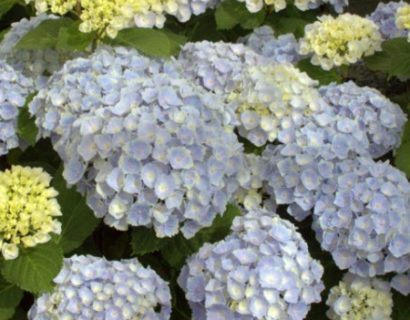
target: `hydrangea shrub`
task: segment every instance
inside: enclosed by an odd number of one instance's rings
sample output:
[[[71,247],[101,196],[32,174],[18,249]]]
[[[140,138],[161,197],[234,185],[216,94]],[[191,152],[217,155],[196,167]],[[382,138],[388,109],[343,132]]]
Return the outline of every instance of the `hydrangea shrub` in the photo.
[[[57,319],[202,320],[408,320],[410,312],[410,128],[407,120],[410,113],[410,5],[407,1],[289,0],[2,0],[0,10],[0,319],[53,320]]]

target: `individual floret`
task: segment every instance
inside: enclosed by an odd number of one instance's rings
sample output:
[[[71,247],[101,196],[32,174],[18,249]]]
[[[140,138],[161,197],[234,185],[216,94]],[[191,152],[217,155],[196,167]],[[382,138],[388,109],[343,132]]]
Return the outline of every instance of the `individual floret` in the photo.
[[[409,43],[410,41],[410,4],[407,4],[407,3],[398,8],[396,16],[396,25],[399,29],[407,31],[408,39]]]
[[[410,269],[410,184],[407,180],[405,174],[392,166],[387,162],[376,162],[367,158],[360,157],[353,160],[348,160],[338,163],[338,175],[332,178],[333,190],[326,193],[322,193],[315,203],[313,228],[323,249],[330,252],[337,266],[342,270],[347,269],[352,273],[365,277],[372,277],[392,272],[403,273]]]
[[[18,71],[22,72],[25,76],[33,79],[37,88],[44,86],[49,76],[61,68],[64,62],[79,55],[78,53],[59,51],[52,49],[41,49],[35,50],[17,49],[16,46],[21,39],[29,32],[33,30],[43,22],[47,20],[56,19],[57,17],[44,14],[28,19],[24,18],[17,22],[11,24],[11,28],[5,35],[0,45],[0,58],[5,60]]]
[[[157,275],[152,269],[143,267],[136,258],[132,259],[116,261],[108,261],[104,258],[89,256],[75,256],[65,259],[63,268],[54,280],[56,286],[52,292],[43,294],[36,299],[28,314],[28,320],[75,319],[114,320],[129,320],[133,319],[150,320],[166,320],[170,318],[171,310],[171,296],[168,284]]]
[[[3,257],[7,260],[11,260],[17,258],[20,248],[34,247],[38,244],[48,242],[51,238],[51,233],[60,234],[61,230],[61,223],[54,217],[61,216],[60,207],[56,199],[58,192],[50,186],[51,177],[40,168],[35,168],[14,166],[10,169],[0,173],[0,246]]]
[[[32,82],[23,76],[20,72],[16,71],[4,61],[0,61],[0,156],[7,154],[9,150],[19,146],[19,141],[17,133],[17,120],[20,108],[21,108],[25,105],[27,96],[31,93],[33,89]]]
[[[262,319],[266,320],[281,319],[304,319],[309,310],[312,303],[320,301],[320,294],[324,287],[321,281],[323,267],[315,260],[311,258],[306,243],[292,224],[265,210],[253,208],[243,216],[235,218],[232,227],[232,233],[223,240],[214,244],[206,244],[195,254],[189,258],[178,279],[178,283],[183,289],[193,312],[193,319],[197,320],[232,319],[240,320],[251,319]]]
[[[299,44],[295,37],[292,33],[285,34],[275,37],[273,30],[270,26],[264,26],[257,28],[248,36],[239,40],[257,53],[267,58],[271,61],[282,63],[291,63],[293,64],[299,61],[301,57],[298,52],[299,50]]]
[[[382,38],[377,26],[373,21],[359,16],[347,13],[338,16],[335,18],[329,15],[320,16],[317,21],[305,27],[305,34],[300,43],[300,54],[312,54],[311,62],[315,65],[319,65],[325,70],[329,70],[333,67],[338,67],[342,65],[347,65],[355,63],[365,57],[373,54],[381,49]]]
[[[330,308],[326,314],[331,320],[386,320],[391,319],[392,314],[393,302],[389,284],[387,282],[376,279],[363,278],[347,273],[339,284],[331,289],[326,303]]]
[[[186,237],[192,237],[201,227],[210,226],[217,213],[222,214],[238,186],[237,173],[242,164],[243,148],[233,131],[229,121],[233,117],[220,98],[187,81],[169,64],[143,57],[134,50],[123,48],[102,48],[89,58],[74,60],[66,64],[63,69],[52,78],[48,87],[41,91],[30,106],[31,112],[37,116],[36,122],[44,136],[51,136],[55,148],[65,163],[64,177],[69,184],[77,184],[88,195],[88,202],[98,217],[104,217],[105,223],[120,230],[126,230],[129,225],[154,227],[158,237],[174,236],[181,229]]]
[[[406,296],[410,294],[410,271],[405,272],[407,273],[399,274],[395,275],[391,280],[390,284],[392,288],[396,290],[402,294]]]
[[[405,37],[408,33],[404,30],[400,30],[396,25],[396,14],[398,9],[406,3],[401,1],[399,2],[390,2],[386,3],[380,2],[374,12],[373,12],[367,17],[377,24],[379,28],[381,34],[384,39],[390,39],[400,37]]]

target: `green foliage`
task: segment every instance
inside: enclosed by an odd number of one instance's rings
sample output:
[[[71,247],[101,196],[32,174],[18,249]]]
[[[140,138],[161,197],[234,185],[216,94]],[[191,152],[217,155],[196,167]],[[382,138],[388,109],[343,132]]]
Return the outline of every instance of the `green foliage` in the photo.
[[[74,21],[69,18],[60,18],[58,19],[54,19],[46,20],[41,23],[35,28],[29,32],[17,43],[16,48],[19,49],[39,50],[43,49],[56,48],[59,40],[59,36],[61,28],[68,28],[73,25]]]
[[[397,150],[395,154],[395,166],[406,173],[409,178],[410,176],[410,121],[406,123],[406,125],[403,136],[401,145]]]
[[[218,29],[223,30],[228,30],[233,28],[238,25],[239,25],[245,29],[252,29],[260,26],[263,22],[267,13],[265,8],[256,13],[250,13],[247,9],[244,3],[239,2],[236,0],[225,0],[219,4],[215,12],[215,18]]]
[[[62,231],[58,238],[58,242],[61,246],[64,252],[67,253],[79,247],[87,237],[91,235],[99,223],[99,221],[95,216],[92,211],[87,205],[84,197],[73,188],[68,189],[61,173],[63,171],[60,169],[55,176],[52,183],[53,186],[59,193],[57,200],[60,205],[63,215],[61,220],[62,224]]]
[[[406,297],[402,295],[395,291],[393,291],[393,310],[392,319],[397,320],[409,320],[410,318],[410,309],[409,298],[408,296]]]
[[[19,0],[1,0],[0,3],[0,18],[1,18],[16,4],[20,2]]]
[[[113,45],[121,45],[131,47],[136,49],[149,56],[158,57],[167,57],[178,54],[181,47],[186,41],[186,37],[174,33],[170,31],[144,28],[128,28],[120,31],[115,39],[105,39],[106,42]]]
[[[382,47],[382,51],[364,59],[366,66],[371,70],[377,71],[381,71],[385,73],[390,77],[396,77],[400,79],[406,79],[410,78],[410,44],[406,38],[396,38],[383,42]]]
[[[53,287],[52,281],[59,272],[62,266],[63,260],[63,253],[61,247],[51,240],[44,244],[38,245],[29,249],[20,250],[19,256],[13,260],[5,260],[2,265],[1,271],[5,279],[9,282],[18,286],[23,289],[33,293],[38,293],[50,291]]]
[[[35,120],[31,116],[28,109],[28,106],[36,94],[32,94],[27,98],[25,106],[21,108],[18,116],[17,125],[17,131],[19,138],[31,146],[35,145],[38,133],[38,130],[35,124]]]
[[[337,73],[335,69],[328,71],[323,70],[320,66],[316,66],[312,64],[311,63],[309,58],[302,60],[298,62],[297,67],[302,71],[306,72],[311,78],[319,81],[320,85],[326,85],[333,82],[339,83],[343,81],[342,80],[341,76]]]
[[[96,32],[84,33],[79,31],[80,21],[72,21],[71,25],[66,26],[62,26],[59,30],[57,39],[56,48],[63,51],[84,51],[90,47],[96,37]]]
[[[157,238],[153,229],[149,229],[145,227],[137,227],[132,230],[131,235],[132,239],[131,244],[133,254],[138,256],[154,252],[159,250],[166,245],[168,238]]]
[[[184,263],[187,257],[195,253],[205,242],[213,243],[221,240],[226,237],[229,233],[232,222],[235,217],[241,214],[241,212],[239,208],[233,205],[229,205],[223,215],[216,217],[211,227],[203,229],[190,239],[186,239],[180,234],[168,240],[162,249],[161,252],[166,261],[174,268],[180,269]]]
[[[16,285],[8,283],[2,278],[0,278],[0,320],[6,320],[11,318],[15,312],[15,308],[19,303],[23,296],[23,292]]]
[[[286,9],[269,15],[266,20],[265,23],[271,26],[275,32],[275,35],[279,35],[287,33],[293,33],[297,39],[304,35],[304,29],[306,25],[316,21],[316,16],[320,13],[316,10],[311,10],[302,12],[292,5],[288,5]]]

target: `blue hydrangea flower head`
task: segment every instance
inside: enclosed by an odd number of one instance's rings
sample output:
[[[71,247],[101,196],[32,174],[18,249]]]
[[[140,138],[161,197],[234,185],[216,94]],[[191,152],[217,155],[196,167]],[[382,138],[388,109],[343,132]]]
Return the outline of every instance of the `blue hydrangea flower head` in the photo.
[[[192,237],[200,228],[211,225],[216,215],[222,213],[238,187],[237,173],[242,165],[243,151],[229,121],[234,117],[220,98],[185,80],[172,63],[164,62],[143,57],[134,50],[123,48],[101,48],[87,60],[82,58],[66,63],[62,70],[54,75],[47,88],[41,90],[30,107],[43,136],[51,136],[54,146],[65,163],[64,177],[69,184],[76,184],[87,196],[89,205],[98,217],[104,217],[105,223],[120,230],[126,230],[129,225],[154,227],[158,237],[171,237],[181,230],[186,237]]]
[[[75,256],[64,260],[63,268],[54,280],[56,286],[52,292],[40,295],[35,301],[28,314],[28,320],[74,319],[119,320],[119,319],[166,320],[170,318],[171,310],[171,296],[168,284],[157,275],[152,269],[143,267],[136,258],[132,259],[116,261],[108,261],[104,258],[100,258],[92,256]]]
[[[407,118],[407,117],[398,104],[393,103],[381,94],[378,90],[368,87],[359,87],[355,83],[350,81],[339,85],[335,84],[331,84],[320,88],[320,93],[329,107],[323,110],[329,113],[326,118],[338,119],[334,123],[337,127],[339,131],[348,133],[361,130],[365,132],[367,137],[369,152],[370,156],[374,158],[380,157],[399,146],[401,142],[401,138]],[[328,121],[323,114],[316,118],[323,118],[323,121]]]
[[[5,60],[18,71],[22,72],[25,76],[33,79],[37,88],[44,86],[49,76],[61,68],[61,67],[66,60],[79,56],[78,53],[61,52],[53,49],[32,50],[16,49],[16,46],[21,39],[29,32],[36,28],[44,21],[52,19],[57,19],[57,16],[42,14],[28,19],[24,18],[18,22],[12,23],[10,30],[5,35],[3,39],[0,43],[0,58]]]
[[[233,319],[237,320],[254,319],[304,319],[312,303],[320,301],[320,294],[324,287],[321,281],[323,268],[317,261],[312,259],[308,251],[307,245],[294,226],[271,212],[261,209],[254,208],[242,216],[235,218],[232,227],[232,233],[223,240],[214,244],[206,244],[195,254],[189,258],[178,279],[178,283],[183,289],[193,312],[193,319]]]
[[[336,163],[338,174],[333,180],[334,184],[333,192],[324,193],[319,196],[315,204],[313,229],[323,249],[330,252],[337,266],[342,270],[347,269],[352,273],[365,277],[373,277],[391,272],[404,273],[410,269],[410,215],[409,207],[410,203],[410,185],[404,173],[393,167],[387,162],[376,162],[371,159],[363,157],[359,157],[353,160],[347,160]]]
[[[15,148],[19,146],[19,141],[17,133],[17,120],[20,108],[24,106],[28,95],[33,91],[33,85],[32,81],[24,76],[9,65],[4,61],[0,59],[0,156],[8,153],[8,150]]]
[[[392,319],[393,300],[389,284],[376,278],[363,278],[347,273],[339,284],[331,289],[326,303],[330,308],[326,314],[331,320],[353,319],[372,320],[377,320],[381,319],[385,320]]]
[[[182,50],[179,61],[186,76],[207,90],[221,94],[225,101],[229,102],[229,109],[236,112],[239,134],[258,146],[277,140],[280,130],[289,129],[299,126],[304,116],[313,112],[318,108],[319,95],[316,89],[318,82],[313,80],[289,63],[276,63],[271,60],[256,53],[241,44],[200,42],[187,44]]]
[[[277,37],[275,37],[273,30],[270,26],[263,26],[253,30],[253,32],[239,40],[257,53],[267,58],[271,61],[282,63],[290,63],[295,64],[302,58],[299,54],[298,42],[293,33],[284,34]]]
[[[392,2],[385,3],[381,1],[374,11],[370,14],[368,18],[375,22],[379,26],[379,30],[382,35],[384,39],[390,39],[400,37],[407,37],[407,31],[399,29],[396,25],[396,12],[401,6],[406,3],[402,1],[398,2]]]

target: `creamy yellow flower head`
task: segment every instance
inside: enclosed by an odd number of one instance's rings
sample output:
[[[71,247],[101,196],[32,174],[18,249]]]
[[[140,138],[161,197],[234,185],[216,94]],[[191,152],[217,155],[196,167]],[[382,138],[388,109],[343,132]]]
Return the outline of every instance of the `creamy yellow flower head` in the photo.
[[[305,35],[300,44],[300,54],[313,54],[311,61],[315,65],[320,65],[324,70],[328,70],[335,66],[347,65],[359,61],[362,57],[371,55],[380,50],[382,41],[381,35],[376,24],[370,20],[359,16],[346,13],[335,18],[331,16],[327,15],[320,17],[319,20],[305,27]]]
[[[404,5],[400,7],[397,11],[396,16],[396,24],[399,29],[404,29],[409,31],[408,36],[408,40],[410,43],[410,4],[404,4]]]
[[[96,31],[101,35],[107,35],[112,38],[115,38],[119,30],[136,25],[142,27],[151,27],[153,26],[162,27],[165,21],[164,13],[176,13],[178,10],[178,3],[174,0],[74,0],[26,0],[27,3],[34,2],[37,12],[42,13],[48,11],[62,15],[70,11],[75,11],[81,18],[80,31],[87,33]]]
[[[61,234],[61,223],[53,217],[61,216],[60,207],[56,199],[58,192],[50,186],[51,177],[40,168],[35,168],[14,166],[10,169],[0,173],[0,249],[5,259],[9,260],[14,259],[18,256],[19,248],[24,247],[32,247],[38,244],[47,242],[51,238],[50,233]]]
[[[386,320],[391,319],[392,308],[393,304],[389,283],[373,278],[363,278],[347,273],[339,284],[331,289],[326,303],[330,308],[326,315],[332,320],[375,320],[382,319]]]

